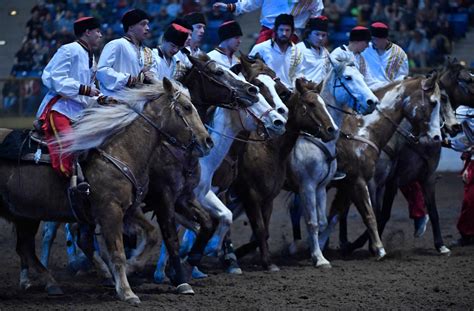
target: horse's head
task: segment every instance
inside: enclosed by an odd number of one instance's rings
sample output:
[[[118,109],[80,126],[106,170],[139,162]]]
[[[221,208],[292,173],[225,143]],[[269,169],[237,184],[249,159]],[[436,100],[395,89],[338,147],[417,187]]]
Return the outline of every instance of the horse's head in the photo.
[[[213,142],[208,132],[205,128],[200,118],[196,109],[193,105],[188,90],[164,77],[163,82],[163,95],[149,104],[146,109],[150,109],[154,113],[154,117],[162,123],[159,129],[161,134],[165,136],[166,140],[173,145],[184,150],[190,150],[195,156],[204,156],[208,154],[213,146]]]
[[[268,67],[259,57],[252,59],[241,52],[241,72],[247,81],[258,87],[260,92],[271,106],[276,109],[278,113],[288,119],[288,109],[281,99],[287,99],[292,92],[280,81],[273,70]]]
[[[338,129],[327,109],[323,100],[314,88],[315,85],[301,78],[296,80],[295,85],[295,92],[288,102],[290,106],[289,119],[289,126],[291,119],[291,124],[294,128],[294,130],[307,132],[315,136],[320,138],[325,142],[335,139],[338,133]]]
[[[446,65],[443,69],[440,75],[439,80],[440,87],[447,92],[452,106],[454,110],[461,105],[474,105],[474,76],[469,70],[455,59],[449,59]]]
[[[441,95],[439,85],[436,83],[437,79],[437,74],[436,72],[427,78],[416,78],[404,80],[400,85],[404,91],[403,102],[403,115],[411,124],[413,128],[412,133],[415,137],[420,137],[420,142],[430,143],[434,142],[439,143],[441,138],[440,123],[440,115]]]
[[[341,106],[344,105],[364,115],[369,114],[374,111],[375,107],[380,101],[369,88],[365,82],[363,76],[356,67],[354,63],[347,58],[334,60],[329,57],[332,68],[331,72],[324,81],[323,89],[330,91],[335,99],[337,104]]]
[[[193,66],[181,80],[190,91],[193,96],[193,102],[200,106],[218,105],[225,108],[234,109],[251,106],[258,101],[258,89],[254,86],[247,82],[239,79],[229,71],[222,68],[216,62],[209,59],[207,55],[203,55],[198,58],[188,56]]]

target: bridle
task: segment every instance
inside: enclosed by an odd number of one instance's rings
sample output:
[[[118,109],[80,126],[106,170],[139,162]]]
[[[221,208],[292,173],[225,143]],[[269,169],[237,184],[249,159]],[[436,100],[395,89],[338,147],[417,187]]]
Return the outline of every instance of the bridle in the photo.
[[[356,115],[359,113],[360,105],[359,101],[357,99],[352,93],[346,85],[342,82],[341,75],[336,73],[335,72],[335,76],[333,86],[333,97],[336,98],[336,94],[335,93],[337,88],[342,87],[352,99],[352,105],[349,107],[357,113],[348,112],[338,107],[328,104],[327,105],[332,108],[341,112],[346,113],[344,114]],[[331,64],[333,68],[334,71],[336,69],[335,65],[330,57],[328,57],[329,61]],[[336,83],[338,82],[339,84]]]

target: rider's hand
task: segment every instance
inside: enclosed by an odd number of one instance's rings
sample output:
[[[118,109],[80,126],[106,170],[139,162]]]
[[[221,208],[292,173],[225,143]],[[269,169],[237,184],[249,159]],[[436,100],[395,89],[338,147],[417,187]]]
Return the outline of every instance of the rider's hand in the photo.
[[[451,145],[451,141],[447,138],[443,139],[441,142],[441,146],[446,148],[450,148],[452,147]]]
[[[100,91],[96,88],[92,86],[90,91],[89,96],[92,97],[98,96],[100,95]]]

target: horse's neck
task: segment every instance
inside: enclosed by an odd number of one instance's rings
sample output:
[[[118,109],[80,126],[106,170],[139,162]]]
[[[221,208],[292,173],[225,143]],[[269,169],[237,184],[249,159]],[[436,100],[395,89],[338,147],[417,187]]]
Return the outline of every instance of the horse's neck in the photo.
[[[342,126],[344,115],[345,114],[341,111],[345,103],[346,102],[337,101],[331,89],[333,87],[331,83],[325,83],[320,95],[323,99],[327,106],[329,112],[335,123],[339,128]],[[340,109],[341,109],[341,110],[338,110],[332,107],[336,107]],[[331,81],[333,80],[331,77]]]
[[[403,99],[395,102],[391,100],[397,96],[387,96],[391,98],[384,97],[387,100],[382,99],[382,103],[378,110],[376,110],[371,114],[364,117],[364,126],[358,130],[357,135],[364,137],[375,143],[378,147],[383,148],[388,142],[395,132],[398,125],[403,121]]]
[[[222,108],[217,108],[212,119],[212,130],[209,132],[214,143],[214,146],[211,150],[210,154],[200,159],[201,167],[205,167],[205,171],[212,175],[220,165],[227,154],[234,140],[231,138],[237,136],[239,132],[243,130],[242,126],[239,120],[239,111]],[[204,175],[204,168],[203,173]]]
[[[409,144],[407,140],[401,135],[394,134],[392,136],[387,144],[392,150],[394,153],[398,155],[404,147],[405,146]],[[411,131],[411,124],[405,119],[403,119],[400,125],[400,128],[402,128],[407,131]]]
[[[150,162],[154,150],[158,147],[159,139],[157,131],[153,129],[140,118],[130,124],[125,131],[117,135],[106,145],[102,149],[111,155],[126,163],[134,173],[143,172]]]

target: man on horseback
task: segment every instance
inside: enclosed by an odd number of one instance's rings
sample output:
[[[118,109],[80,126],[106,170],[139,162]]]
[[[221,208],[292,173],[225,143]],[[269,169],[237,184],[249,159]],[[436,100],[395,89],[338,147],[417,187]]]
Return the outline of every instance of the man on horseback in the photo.
[[[368,82],[368,86],[372,89],[378,89],[394,81],[402,80],[408,76],[408,59],[407,55],[402,48],[388,40],[389,29],[386,24],[380,22],[376,22],[371,25],[371,29],[372,40],[369,44],[368,48],[363,51],[362,55],[366,61],[367,67],[371,74],[373,79]],[[426,211],[421,185],[416,181],[400,188],[409,204],[410,218],[414,219],[415,230],[414,234],[416,238],[424,234],[429,218]]]
[[[249,54],[251,56],[255,56],[258,52],[266,64],[272,69],[285,85],[285,86],[293,90],[295,80],[299,77],[303,76],[303,66],[302,62],[303,56],[300,50],[290,39],[293,34],[295,29],[293,16],[288,14],[279,14],[275,20],[274,29],[275,34],[274,38],[255,45]]]
[[[149,34],[149,17],[145,12],[139,9],[134,9],[125,13],[122,18],[122,24],[124,29],[125,35],[121,38],[113,40],[105,45],[98,63],[97,78],[100,83],[100,87],[103,94],[109,96],[126,87],[133,87],[139,82],[147,82],[151,81],[157,77],[155,60],[152,54],[152,50],[144,46],[143,42]]]
[[[206,27],[206,21],[205,16],[201,13],[197,12],[193,12],[188,14],[183,17],[184,21],[191,26],[191,35],[185,43],[185,47],[180,50],[175,57],[179,60],[178,67],[178,71],[183,66],[186,68],[191,68],[192,64],[188,59],[187,55],[195,56],[195,57],[204,52],[200,48],[205,33]]]
[[[93,49],[97,48],[102,37],[99,21],[93,17],[84,17],[74,21],[74,32],[77,38],[75,42],[61,46],[44,70],[42,76],[42,81],[49,91],[43,100],[37,113],[38,120],[47,140],[53,143],[48,144],[53,169],[67,177],[71,177],[73,170],[73,155],[66,155],[61,152],[65,147],[60,136],[71,131],[71,122],[75,120],[80,116],[82,111],[89,103],[89,98],[99,96],[100,92],[95,85],[96,64]]]
[[[160,80],[166,77],[173,80],[176,75],[178,67],[179,59],[174,56],[183,48],[191,32],[190,26],[184,26],[177,22],[172,22],[163,34],[162,42],[163,43],[153,50],[153,56],[156,60],[154,69],[157,73],[157,78]]]
[[[220,42],[218,47],[208,53],[208,56],[219,64],[227,68],[229,68],[241,62],[235,55],[239,48],[241,43],[242,31],[240,26],[235,20],[231,20],[223,23],[219,26],[218,31],[219,40]]]
[[[303,35],[303,41],[297,44],[298,49],[302,50],[303,58],[304,75],[307,79],[317,83],[320,83],[327,76],[330,71],[329,52],[325,47],[328,37],[328,18],[325,16],[317,16],[319,17],[309,19]]]

